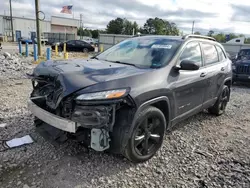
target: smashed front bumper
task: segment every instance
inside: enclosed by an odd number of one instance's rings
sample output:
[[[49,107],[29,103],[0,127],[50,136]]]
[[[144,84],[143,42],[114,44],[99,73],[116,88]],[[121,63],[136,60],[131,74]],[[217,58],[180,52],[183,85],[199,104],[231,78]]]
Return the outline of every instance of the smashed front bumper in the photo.
[[[44,110],[38,106],[29,99],[28,102],[28,107],[30,111],[31,111],[33,115],[50,125],[61,130],[72,133],[76,133],[77,125],[77,123],[73,121],[66,119],[56,115]]]

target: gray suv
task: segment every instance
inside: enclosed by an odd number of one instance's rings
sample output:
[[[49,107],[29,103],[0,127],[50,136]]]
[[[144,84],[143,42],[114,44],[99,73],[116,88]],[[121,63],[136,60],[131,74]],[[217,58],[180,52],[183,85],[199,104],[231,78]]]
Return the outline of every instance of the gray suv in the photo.
[[[100,54],[90,59],[53,61],[43,62],[38,65],[31,76],[33,87],[29,102],[29,108],[35,116],[35,125],[40,132],[58,141],[65,141],[70,138],[76,140],[97,151],[108,150],[112,152],[122,154],[133,162],[142,162],[152,158],[162,145],[166,130],[171,128],[179,122],[205,109],[216,116],[224,113],[230,97],[230,91],[232,80],[232,66],[222,45],[210,37],[193,35],[181,36],[146,36],[129,38],[112,47]]]

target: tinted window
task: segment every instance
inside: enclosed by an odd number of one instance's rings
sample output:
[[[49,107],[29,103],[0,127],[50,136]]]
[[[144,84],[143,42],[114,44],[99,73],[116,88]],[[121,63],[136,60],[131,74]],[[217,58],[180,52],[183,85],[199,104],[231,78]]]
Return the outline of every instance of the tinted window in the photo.
[[[157,68],[162,66],[168,64],[170,60],[173,56],[180,45],[181,41],[177,39],[166,38],[160,37],[138,37],[134,38],[127,39],[115,45],[97,56],[100,59],[113,62],[119,62],[123,63],[132,64],[136,66]]]
[[[240,50],[239,55],[250,55],[250,49],[242,49],[244,50]]]
[[[203,43],[202,45],[204,53],[205,63],[206,65],[213,64],[219,62],[218,54],[216,49],[214,45],[209,44],[205,44]]]
[[[219,57],[219,61],[223,61],[227,58],[226,57],[224,53],[220,47],[216,46],[216,48],[218,52]]]
[[[76,44],[79,45],[84,45],[84,42],[82,41],[76,41]]]
[[[185,60],[189,60],[194,61],[198,63],[202,64],[202,60],[201,51],[199,43],[195,42],[191,42],[190,44],[189,42],[182,53],[181,58],[180,56],[180,61]]]
[[[75,44],[75,41],[73,40],[69,41],[67,41],[67,44]]]

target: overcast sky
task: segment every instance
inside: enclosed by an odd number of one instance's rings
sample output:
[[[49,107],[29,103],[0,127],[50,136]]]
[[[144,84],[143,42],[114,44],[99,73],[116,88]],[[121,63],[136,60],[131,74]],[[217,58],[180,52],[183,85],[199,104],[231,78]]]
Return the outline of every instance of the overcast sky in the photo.
[[[159,17],[176,23],[178,27],[186,33],[191,32],[192,22],[194,19],[195,23],[195,31],[208,32],[209,30],[213,30],[217,32],[221,31],[225,33],[231,32],[247,34],[250,34],[250,0],[40,0],[40,4],[41,10],[45,12],[46,19],[50,19],[50,15],[69,17],[73,18],[73,15],[66,15],[60,13],[62,6],[72,4],[73,6],[74,18],[79,19],[81,12],[83,15],[83,22],[85,27],[104,29],[109,21],[118,17],[126,18],[131,21],[136,21],[141,27],[145,22],[147,18],[154,17]],[[12,0],[13,14],[15,16],[34,17],[34,0]],[[9,14],[9,0],[0,0],[0,14]]]

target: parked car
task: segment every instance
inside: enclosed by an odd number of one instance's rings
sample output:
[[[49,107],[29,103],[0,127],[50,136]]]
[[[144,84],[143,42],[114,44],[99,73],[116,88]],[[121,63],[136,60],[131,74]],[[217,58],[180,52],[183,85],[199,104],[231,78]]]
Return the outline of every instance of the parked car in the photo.
[[[250,49],[241,49],[238,54],[237,54],[232,66],[233,70],[233,82],[241,81],[245,82],[249,82],[250,84]]]
[[[48,45],[49,44],[48,39],[47,39],[43,37],[41,37],[40,40],[41,40],[41,44],[46,45]],[[34,38],[35,43],[37,43],[37,38]]]
[[[229,101],[232,78],[232,66],[222,45],[210,37],[193,35],[188,35],[183,37],[175,36],[148,36],[129,38],[117,44],[96,56],[89,59],[49,62],[43,62],[38,65],[31,76],[33,88],[28,105],[35,118],[34,123],[37,129],[51,136],[56,140],[65,141],[69,139],[75,139],[93,149],[97,151],[108,150],[112,152],[122,154],[130,160],[136,163],[147,161],[160,149],[164,139],[165,132],[181,121],[205,109],[212,114],[219,116],[223,114]]]
[[[31,39],[25,37],[21,37],[20,39],[19,37],[19,42],[20,40],[22,44],[27,44],[25,43],[32,44],[33,44],[33,42],[37,43]]]
[[[92,45],[93,45],[97,44],[95,39],[88,37],[83,37],[82,41],[84,41]]]
[[[88,43],[84,41],[78,40],[70,40],[66,42],[66,47],[67,51],[72,52],[70,51],[79,52],[85,52],[85,53],[89,52],[93,52],[95,50],[93,46]],[[58,50],[61,51],[63,50],[64,43],[62,41],[58,46]],[[54,51],[55,48],[55,44],[51,46]]]

